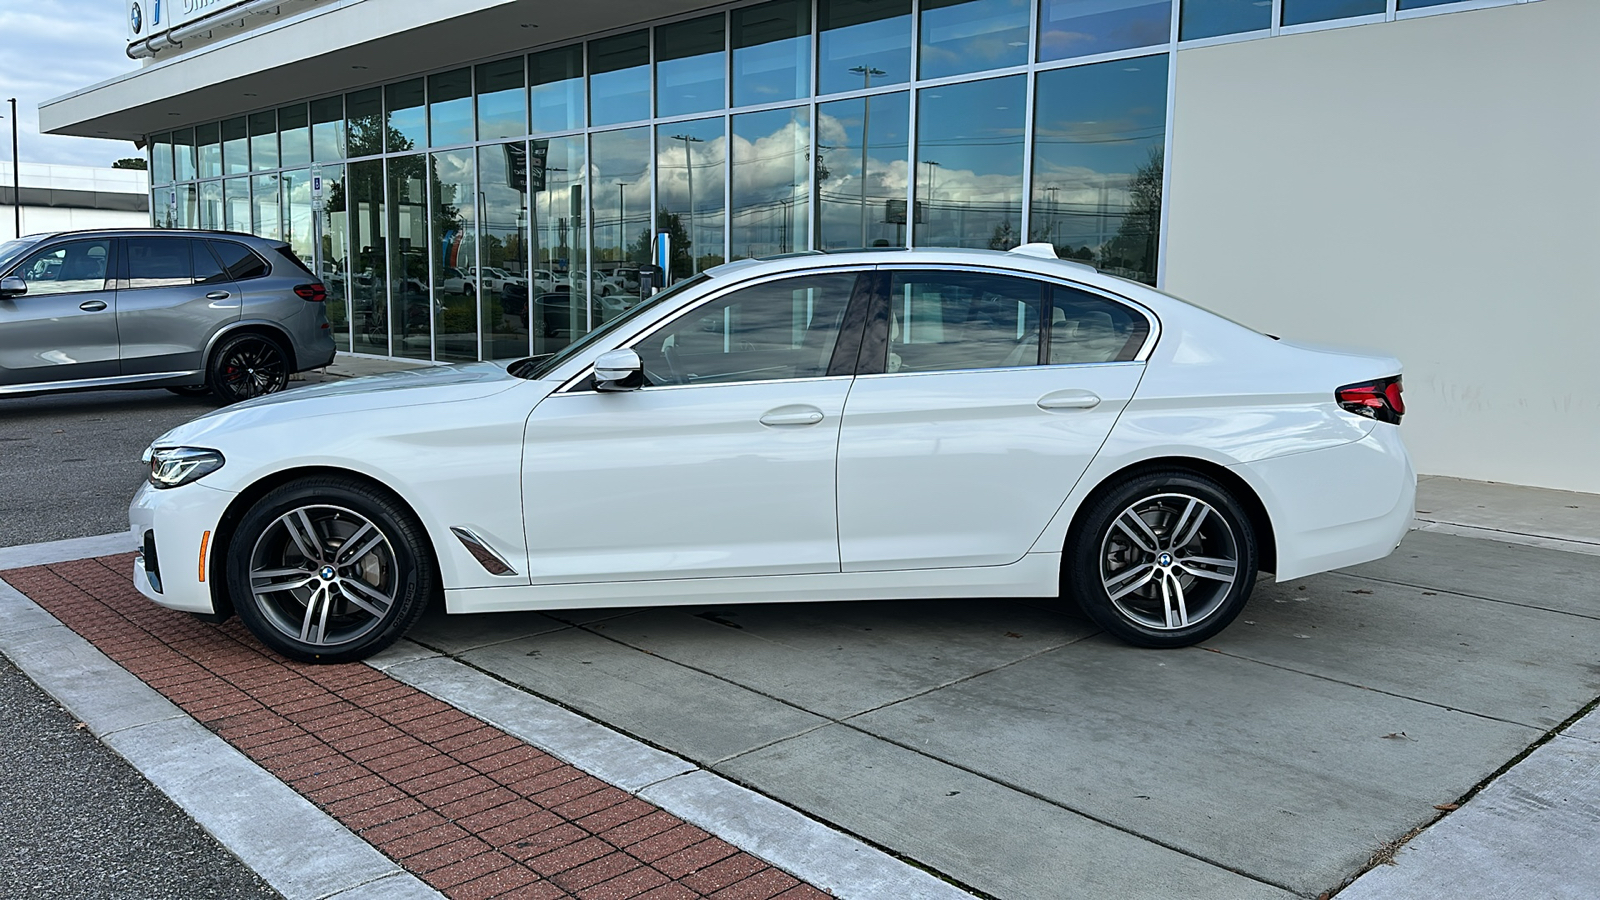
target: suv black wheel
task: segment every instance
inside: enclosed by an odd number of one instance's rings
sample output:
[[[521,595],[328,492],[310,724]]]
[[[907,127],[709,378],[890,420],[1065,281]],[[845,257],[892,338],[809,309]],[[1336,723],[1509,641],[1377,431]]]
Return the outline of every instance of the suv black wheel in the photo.
[[[278,342],[264,335],[248,333],[233,336],[223,340],[214,353],[208,369],[208,383],[217,397],[225,403],[232,403],[280,391],[288,384],[289,362],[286,352]]]
[[[1097,624],[1121,639],[1143,647],[1186,647],[1217,635],[1240,613],[1254,587],[1259,557],[1255,533],[1247,513],[1227,489],[1210,478],[1181,470],[1142,474],[1121,483],[1095,501],[1065,547],[1063,588]]]
[[[296,660],[321,663],[357,662],[393,643],[419,619],[439,589],[433,553],[422,526],[396,497],[355,480],[341,477],[315,477],[289,483],[270,492],[247,511],[227,550],[227,583],[236,611],[249,630],[275,651]]]

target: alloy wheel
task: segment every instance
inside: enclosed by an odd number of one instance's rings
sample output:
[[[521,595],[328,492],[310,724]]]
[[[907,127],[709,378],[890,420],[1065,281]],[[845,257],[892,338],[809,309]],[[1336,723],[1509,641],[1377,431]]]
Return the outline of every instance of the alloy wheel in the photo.
[[[276,392],[285,388],[288,379],[287,362],[281,349],[275,344],[265,338],[249,338],[232,343],[220,361],[218,373],[227,393],[240,401]]]
[[[294,507],[278,517],[264,529],[250,553],[249,582],[252,600],[266,622],[284,635],[310,646],[333,647],[358,641],[381,625],[396,603],[400,582],[396,553],[387,536],[371,519],[339,506],[318,504]]]
[[[1101,544],[1099,556],[1101,582],[1108,600],[1121,616],[1140,626],[1158,631],[1175,631],[1192,627],[1215,615],[1222,607],[1239,574],[1239,544],[1226,516],[1199,497],[1176,492],[1153,494],[1131,504],[1114,518]]]

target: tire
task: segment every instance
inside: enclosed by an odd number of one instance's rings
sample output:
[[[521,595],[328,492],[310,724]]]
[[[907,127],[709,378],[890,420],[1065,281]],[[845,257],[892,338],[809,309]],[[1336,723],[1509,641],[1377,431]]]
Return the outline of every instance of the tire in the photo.
[[[273,490],[249,508],[232,537],[226,553],[226,582],[235,609],[244,625],[269,648],[291,659],[316,663],[341,663],[361,660],[391,645],[419,619],[440,590],[434,555],[423,527],[398,499],[387,492],[346,477],[326,476],[301,479]],[[350,542],[358,542],[353,553],[346,553]]]
[[[166,390],[174,394],[185,397],[201,397],[212,393],[211,388],[207,385],[202,384],[200,385],[194,385],[167,387]]]
[[[1193,645],[1219,634],[1241,612],[1253,589],[1259,564],[1258,545],[1251,520],[1235,497],[1214,479],[1173,469],[1134,476],[1098,497],[1069,537],[1064,557],[1063,589],[1098,626],[1127,642],[1144,647],[1173,648]]]
[[[223,403],[233,403],[284,390],[288,383],[289,363],[287,354],[277,341],[262,334],[248,333],[226,338],[215,351],[208,367],[208,385]]]

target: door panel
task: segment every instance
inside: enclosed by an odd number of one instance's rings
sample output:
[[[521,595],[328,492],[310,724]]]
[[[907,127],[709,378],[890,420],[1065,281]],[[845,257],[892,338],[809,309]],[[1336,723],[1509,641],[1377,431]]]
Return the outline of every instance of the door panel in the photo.
[[[121,338],[121,370],[124,375],[201,370],[204,366],[204,351],[209,339],[221,325],[238,318],[242,307],[235,285],[224,274],[204,242],[174,237],[123,238],[122,288],[118,293],[118,326]]]
[[[528,423],[522,482],[533,583],[545,583],[839,572],[834,467],[841,415],[852,378],[844,377],[647,389],[621,393],[582,392],[553,395],[536,408]]]
[[[839,520],[842,569],[846,572],[1009,564],[1021,558],[1043,530],[1098,451],[1143,374],[1142,362],[1095,366],[1060,366],[859,377],[849,397],[840,439],[839,479]]]
[[[107,278],[113,243],[107,239],[58,243],[35,252],[9,273],[23,278],[28,284],[28,294],[0,300],[0,385],[47,383],[116,376],[118,372],[118,338],[116,320],[116,294]]]

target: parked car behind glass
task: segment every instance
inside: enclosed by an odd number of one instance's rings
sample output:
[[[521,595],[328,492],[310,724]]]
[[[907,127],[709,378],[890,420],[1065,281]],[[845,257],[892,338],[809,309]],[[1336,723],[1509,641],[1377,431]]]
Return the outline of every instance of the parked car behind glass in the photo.
[[[185,396],[213,392],[226,403],[280,391],[294,372],[328,365],[336,353],[324,305],[326,289],[284,243],[242,234],[145,229],[123,229],[29,235],[0,246],[0,396],[102,388],[165,388]]]

